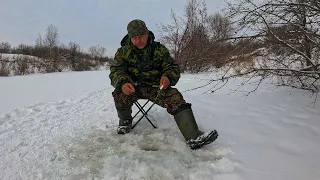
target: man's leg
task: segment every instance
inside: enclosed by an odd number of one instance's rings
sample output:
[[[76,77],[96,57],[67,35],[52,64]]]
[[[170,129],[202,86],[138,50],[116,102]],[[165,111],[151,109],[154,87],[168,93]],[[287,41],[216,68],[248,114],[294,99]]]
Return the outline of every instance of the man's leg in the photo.
[[[211,130],[205,133],[199,130],[198,126],[195,119],[190,103],[186,103],[181,93],[175,88],[169,88],[161,90],[161,91],[155,103],[162,107],[166,109],[169,114],[173,115],[176,122],[181,132],[191,149],[195,149],[200,148],[204,145],[208,144],[214,141],[218,136],[217,130]],[[157,94],[158,88],[147,88],[142,90],[144,96],[146,96],[149,100],[154,101]]]
[[[132,95],[126,95],[119,90],[115,90],[112,92],[113,98],[114,96],[114,101],[119,119],[119,125],[117,130],[118,134],[125,134],[130,132],[132,124],[132,114],[131,116],[132,111],[132,107],[133,103],[137,101],[138,99],[136,96]]]

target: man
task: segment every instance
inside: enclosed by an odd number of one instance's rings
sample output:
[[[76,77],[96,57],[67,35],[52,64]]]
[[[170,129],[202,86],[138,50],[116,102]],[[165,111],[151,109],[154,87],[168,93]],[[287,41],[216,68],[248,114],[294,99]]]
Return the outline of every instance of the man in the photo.
[[[148,99],[154,103],[159,87],[163,87],[155,103],[166,109],[169,114],[173,115],[178,127],[190,148],[193,149],[201,148],[202,146],[210,143],[217,139],[218,135],[217,130],[211,130],[205,133],[199,130],[192,111],[190,103],[186,103],[182,95],[177,89],[172,87],[176,85],[180,77],[180,70],[178,64],[175,64],[166,47],[155,40],[154,34],[148,29],[143,21],[137,19],[128,23],[127,28],[128,34],[121,40],[121,46],[117,51],[110,67],[110,75],[111,83],[115,89],[112,93],[119,118],[119,125],[117,130],[118,134],[125,134],[130,132],[132,124],[132,104],[141,98]]]

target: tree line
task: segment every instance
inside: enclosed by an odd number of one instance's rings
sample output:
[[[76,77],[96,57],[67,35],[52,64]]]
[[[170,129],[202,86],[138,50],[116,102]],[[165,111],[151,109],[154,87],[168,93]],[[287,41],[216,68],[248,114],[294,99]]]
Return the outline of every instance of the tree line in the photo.
[[[44,73],[59,72],[68,70],[75,71],[79,71],[94,70],[99,68],[109,62],[111,58],[105,55],[107,49],[99,45],[90,46],[87,51],[81,50],[80,45],[70,41],[68,45],[59,43],[59,36],[58,29],[53,25],[49,25],[44,35],[39,34],[35,42],[35,45],[20,44],[14,47],[8,42],[4,42],[0,43],[0,76],[18,75],[31,74],[36,72]],[[5,54],[11,54],[9,56]]]

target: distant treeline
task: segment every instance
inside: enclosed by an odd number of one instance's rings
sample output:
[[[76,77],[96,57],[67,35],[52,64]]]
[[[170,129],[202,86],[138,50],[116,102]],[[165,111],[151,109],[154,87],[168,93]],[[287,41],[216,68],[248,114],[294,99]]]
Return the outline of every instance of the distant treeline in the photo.
[[[8,42],[4,42],[0,43],[0,76],[31,74],[37,72],[42,73],[46,73],[66,71],[84,71],[98,69],[110,62],[111,58],[105,55],[106,53],[106,48],[96,45],[92,46],[86,51],[82,51],[79,45],[74,42],[70,42],[68,45],[60,44],[58,30],[55,26],[51,25],[46,30],[46,34],[42,37],[39,33],[34,45],[19,44],[18,46],[14,47]]]

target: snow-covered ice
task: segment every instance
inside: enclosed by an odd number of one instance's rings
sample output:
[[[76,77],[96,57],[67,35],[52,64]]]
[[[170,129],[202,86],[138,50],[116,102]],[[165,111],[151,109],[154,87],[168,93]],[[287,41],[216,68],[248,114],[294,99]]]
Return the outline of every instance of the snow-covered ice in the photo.
[[[214,93],[204,93],[206,88],[193,91],[185,91],[205,83],[208,78],[205,74],[195,75],[183,74],[177,86],[187,101],[192,103],[193,110],[199,126],[204,130],[215,128],[220,134],[219,138],[213,143],[195,151],[188,149],[172,117],[163,108],[156,106],[151,110],[150,114],[157,122],[159,128],[155,129],[145,120],[141,121],[137,127],[131,133],[124,135],[116,135],[117,117],[111,93],[113,89],[108,78],[109,71],[96,71],[92,72],[72,72],[10,77],[0,78],[0,180],[21,179],[101,179],[105,180],[132,179],[184,179],[189,180],[198,179],[205,180],[209,179],[226,180],[288,180],[320,180],[320,120],[320,107],[318,103],[313,107],[311,98],[302,91],[285,88],[275,88],[271,85],[264,84],[254,93],[246,98],[241,92],[229,93],[241,83],[239,79],[228,83],[225,87]]]

